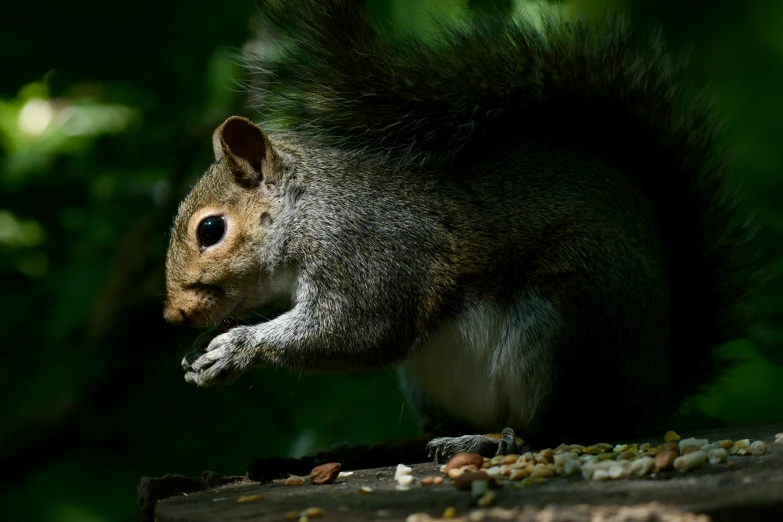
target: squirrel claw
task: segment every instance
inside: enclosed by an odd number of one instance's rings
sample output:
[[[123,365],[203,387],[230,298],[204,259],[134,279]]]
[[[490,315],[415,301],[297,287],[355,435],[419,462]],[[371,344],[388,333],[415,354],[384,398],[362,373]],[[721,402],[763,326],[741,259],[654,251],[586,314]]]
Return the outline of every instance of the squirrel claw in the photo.
[[[186,382],[192,383],[202,387],[210,387],[220,383],[229,384],[237,379],[251,363],[246,346],[238,336],[237,328],[213,338],[206,350],[195,350],[186,355],[182,361],[182,367],[186,371],[185,378]]]

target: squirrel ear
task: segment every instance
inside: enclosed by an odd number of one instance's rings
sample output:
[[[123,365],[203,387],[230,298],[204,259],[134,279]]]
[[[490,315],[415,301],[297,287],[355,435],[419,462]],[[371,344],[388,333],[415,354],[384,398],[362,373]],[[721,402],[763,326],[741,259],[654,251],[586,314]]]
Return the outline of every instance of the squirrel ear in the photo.
[[[216,160],[226,159],[230,164],[232,170],[239,183],[244,184],[254,185],[260,182],[263,176],[262,171],[262,165],[265,160],[271,159],[273,152],[267,137],[260,127],[245,118],[233,115],[214,131],[212,140]]]

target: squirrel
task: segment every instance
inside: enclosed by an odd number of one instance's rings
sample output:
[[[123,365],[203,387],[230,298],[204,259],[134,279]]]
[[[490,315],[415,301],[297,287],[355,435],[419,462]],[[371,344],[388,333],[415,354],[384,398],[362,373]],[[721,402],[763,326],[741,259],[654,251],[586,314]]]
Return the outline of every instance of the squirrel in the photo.
[[[565,21],[545,14],[538,25],[530,18],[494,19],[469,27],[441,28],[431,41],[385,34],[373,24],[363,2],[355,0],[260,1],[265,30],[280,42],[276,52],[248,57],[258,106],[288,120],[285,131],[268,132],[244,117],[231,116],[213,132],[215,161],[181,204],[172,229],[166,265],[165,318],[169,323],[203,327],[222,323],[222,332],[184,358],[185,380],[203,387],[231,382],[253,366],[271,366],[303,372],[345,372],[397,367],[404,392],[431,440],[428,450],[439,457],[459,452],[510,453],[536,437],[598,436],[662,428],[675,408],[720,377],[732,362],[715,356],[718,346],[747,335],[752,319],[745,306],[757,269],[747,253],[752,228],[737,221],[737,199],[726,186],[727,159],[713,111],[704,97],[690,95],[680,60],[670,53],[657,33],[632,45],[628,23],[619,15]],[[266,302],[287,302],[284,313],[254,325],[235,321]]]

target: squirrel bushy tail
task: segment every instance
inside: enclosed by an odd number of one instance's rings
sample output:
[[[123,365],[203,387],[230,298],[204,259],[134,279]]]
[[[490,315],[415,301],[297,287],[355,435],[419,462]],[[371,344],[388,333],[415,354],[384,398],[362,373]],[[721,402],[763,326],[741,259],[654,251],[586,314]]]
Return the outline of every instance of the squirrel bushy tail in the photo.
[[[555,16],[544,16],[540,25],[524,19],[499,20],[469,28],[439,28],[437,35],[426,43],[416,37],[384,38],[372,24],[363,2],[354,0],[286,1],[261,0],[265,28],[282,41],[282,54],[251,56],[247,66],[258,74],[252,87],[265,108],[282,109],[293,130],[313,140],[346,149],[380,152],[391,160],[444,167],[496,137],[554,136],[587,144],[606,151],[633,176],[646,195],[658,219],[667,253],[671,296],[673,399],[699,392],[727,364],[714,356],[717,346],[746,334],[749,320],[743,305],[752,282],[753,264],[745,254],[750,227],[733,223],[736,204],[725,188],[726,153],[719,142],[717,124],[704,97],[688,95],[680,63],[668,53],[659,34],[642,39],[635,46],[622,16],[564,21]],[[282,104],[269,102],[277,94]]]

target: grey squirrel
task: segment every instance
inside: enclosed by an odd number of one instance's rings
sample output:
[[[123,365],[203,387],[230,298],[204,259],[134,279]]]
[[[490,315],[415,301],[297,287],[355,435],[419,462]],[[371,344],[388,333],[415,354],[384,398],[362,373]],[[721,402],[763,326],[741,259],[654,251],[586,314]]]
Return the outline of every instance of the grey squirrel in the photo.
[[[372,23],[363,3],[355,0],[260,1],[267,32],[279,40],[281,53],[250,59],[258,105],[284,115],[291,124],[285,132],[269,134],[247,119],[231,116],[213,134],[215,162],[182,203],[173,227],[167,261],[166,319],[172,323],[203,327],[223,322],[225,331],[183,359],[186,380],[202,387],[232,381],[253,366],[273,366],[304,372],[345,372],[398,366],[404,391],[433,440],[429,448],[440,456],[460,451],[509,453],[531,437],[602,436],[662,427],[679,404],[719,376],[729,363],[713,356],[720,344],[745,335],[751,318],[743,306],[756,272],[747,252],[748,226],[734,226],[736,202],[725,187],[726,158],[711,109],[702,98],[688,96],[680,63],[667,52],[659,35],[633,46],[622,16],[565,21],[546,15],[538,28],[528,19],[493,19],[469,28],[442,28],[433,42],[383,36]],[[265,302],[287,299],[290,308],[277,317],[249,326],[234,321]]]

